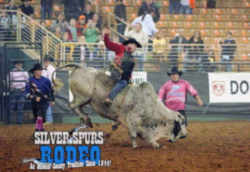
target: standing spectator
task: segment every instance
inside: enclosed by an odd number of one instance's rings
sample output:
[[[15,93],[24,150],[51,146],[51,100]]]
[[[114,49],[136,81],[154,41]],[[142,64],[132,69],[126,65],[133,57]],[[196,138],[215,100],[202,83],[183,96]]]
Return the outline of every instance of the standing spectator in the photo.
[[[0,14],[0,32],[3,36],[3,40],[7,41],[9,38],[10,31],[9,28],[10,24],[9,26],[9,17],[8,19],[7,15],[5,11],[2,11]]]
[[[85,29],[84,34],[86,42],[87,43],[97,43],[98,41],[99,36],[99,32],[98,28],[95,27],[95,25],[92,20],[89,20],[88,25],[87,23],[87,28]],[[95,45],[89,45],[87,49],[87,58],[88,56],[90,61],[94,60],[94,57],[96,57],[97,50],[97,46]]]
[[[180,33],[176,33],[175,37],[169,41],[169,42],[171,46],[170,52],[168,56],[170,63],[172,67],[175,66],[177,66],[178,58],[179,54],[185,50],[185,46],[181,45],[182,44],[186,44],[187,42],[186,38],[182,35]]]
[[[77,42],[78,38],[77,40],[77,34],[76,21],[73,17],[70,21],[70,25],[67,27],[70,34],[70,40],[74,41],[72,42]]]
[[[25,99],[25,92],[24,94],[26,82],[28,81],[29,77],[28,72],[24,71],[23,66],[23,62],[21,61],[16,61],[14,62],[15,66],[14,68],[10,73],[10,86],[11,90],[10,99],[10,104],[11,110],[16,110],[17,114],[17,124],[22,124],[23,122],[23,114]],[[7,117],[7,121],[9,124],[10,120],[10,116]]]
[[[117,3],[114,9],[114,12],[115,16],[119,17],[119,19],[116,19],[117,25],[117,32],[121,34],[122,35],[123,35],[126,27],[126,24],[120,21],[121,20],[125,22],[126,22],[127,18],[126,13],[126,6],[124,4],[123,0],[117,0]],[[121,42],[125,41],[124,40],[120,35],[119,40]]]
[[[232,34],[233,33],[229,32],[227,33],[227,37],[224,41],[220,41],[221,46],[222,50],[221,55],[221,61],[226,63],[226,71],[228,72],[232,71],[232,61],[234,58],[237,47],[236,45],[236,41],[233,39]]]
[[[79,59],[81,63],[85,66],[86,64],[86,57],[85,59],[86,55],[86,51],[85,44],[86,43],[85,38],[84,36],[80,36],[79,39],[80,44],[81,42],[80,49],[80,59]]]
[[[34,13],[34,8],[32,7],[30,2],[32,1],[30,0],[22,0],[23,4],[19,7],[23,13],[29,16],[33,15]]]
[[[200,32],[196,31],[198,32],[195,32],[193,36],[192,36],[188,42],[191,45],[189,46],[188,47],[188,54],[187,59],[183,59],[190,64],[185,64],[184,62],[184,67],[187,66],[188,66],[195,69],[196,70],[201,70],[201,63],[203,56],[204,52],[204,41],[202,40]],[[195,64],[192,64],[193,63]]]
[[[166,107],[174,111],[178,111],[180,114],[184,116],[185,120],[185,124],[187,127],[187,117],[185,111],[185,107],[187,95],[187,93],[191,94],[196,100],[199,106],[203,106],[203,102],[198,94],[198,93],[194,88],[188,81],[180,79],[181,75],[182,75],[182,71],[179,71],[177,67],[173,67],[170,72],[168,72],[169,77],[170,75],[171,80],[167,81],[160,89],[158,95],[158,96],[162,102],[166,105]]]
[[[53,21],[51,27],[54,32],[56,28],[56,27],[60,27],[61,32],[64,33],[65,32],[67,28],[67,23],[66,25],[67,21],[65,19],[63,14],[61,13],[60,13],[57,18],[57,19]]]
[[[216,0],[207,0],[207,8],[216,8]]]
[[[100,30],[102,29],[102,18],[103,17],[99,16],[96,12],[93,16],[92,20],[96,27]]]
[[[164,54],[166,51],[165,52],[167,44],[165,37],[163,35],[162,31],[161,31],[157,33],[153,41],[153,52],[156,57],[159,58],[160,62],[163,62],[164,60]]]
[[[156,27],[152,17],[153,11],[151,11],[148,13],[143,15],[136,18],[132,23],[132,25],[135,25],[137,23],[141,23],[143,31],[149,36],[147,37],[153,37],[156,32],[158,32],[157,28]]]
[[[12,24],[10,25],[15,27],[17,25],[18,21],[17,20],[17,16],[15,12],[8,12],[8,16],[10,16],[11,23]],[[6,9],[9,10],[17,10],[17,6],[15,4],[14,0],[10,0],[8,4],[6,5]]]
[[[94,14],[93,10],[92,12],[92,7],[90,3],[87,3],[86,5],[86,9],[84,10],[84,14],[86,18],[86,23],[88,23],[88,20],[92,19]]]
[[[42,0],[40,1],[41,7],[41,16],[43,20],[48,19],[52,18],[51,17],[53,5],[53,0]]]
[[[169,0],[169,14],[179,14],[180,12],[180,6],[181,8],[180,0]]]
[[[86,17],[84,15],[80,15],[82,16],[79,16],[78,21],[76,25],[77,31],[77,35],[80,36],[84,33],[83,32],[86,28]]]
[[[209,72],[214,72],[216,70],[215,61],[216,61],[215,56],[214,50],[213,50],[208,47],[206,47],[206,49],[204,51],[204,58],[203,56],[202,60],[203,58],[202,63],[204,70],[204,71]]]
[[[49,79],[52,84],[52,82],[53,72],[55,71],[55,67],[50,63],[53,62],[53,59],[47,56],[46,56],[44,60],[44,68],[42,72],[42,76],[44,76],[44,77]],[[46,123],[51,124],[49,123],[53,123],[52,107],[54,104],[52,103],[54,102],[50,103],[46,112]]]
[[[191,2],[194,2],[190,0],[181,0],[180,3],[181,4],[180,11],[181,14],[192,14]]]
[[[159,9],[158,8],[155,3],[151,0],[147,0],[143,2],[141,7],[140,8],[138,12],[138,16],[141,16],[148,13],[151,13],[152,10],[152,14],[154,22],[157,23],[159,21],[160,17]]]
[[[137,50],[135,53],[135,57],[137,58],[138,62],[138,69],[141,71],[145,70],[144,69],[144,62],[146,51],[147,53],[148,38],[147,34],[142,30],[142,26],[141,23],[136,23],[133,28],[132,30],[128,30],[131,28],[130,26],[126,28],[125,35],[128,38],[133,38],[137,41],[142,45],[142,48]]]
[[[26,97],[31,100],[32,109],[34,117],[35,122],[36,120],[36,125],[35,127],[36,131],[44,131],[43,124],[46,120],[45,116],[49,105],[49,101],[54,102],[54,98],[53,91],[51,83],[49,79],[42,76],[42,71],[43,69],[40,63],[34,65],[30,72],[33,73],[33,76],[29,78],[29,82],[27,83],[25,93],[26,93]]]

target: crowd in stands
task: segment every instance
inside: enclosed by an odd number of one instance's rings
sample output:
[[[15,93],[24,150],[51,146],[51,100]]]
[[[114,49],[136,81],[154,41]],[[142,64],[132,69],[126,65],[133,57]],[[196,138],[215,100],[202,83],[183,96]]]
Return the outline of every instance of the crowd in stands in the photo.
[[[156,28],[156,24],[160,18],[160,7],[155,0],[145,0],[143,2],[138,10],[137,17],[130,23],[127,18],[127,8],[123,1],[124,0],[116,0],[116,4],[113,13],[117,16],[116,20],[117,26],[117,32],[120,33],[117,39],[121,42],[130,37],[135,39],[144,47],[136,52],[136,57],[139,62],[139,69],[143,71],[143,61],[144,63],[148,51],[152,52],[155,56],[159,57],[160,61],[165,61],[167,56],[168,61],[173,65],[177,64],[180,54],[184,55],[184,62],[188,65],[195,62],[200,64],[202,70],[211,71],[215,70],[212,64],[215,60],[215,54],[212,48],[205,45],[200,33],[201,32],[195,32],[191,38],[186,38],[179,32],[167,43],[162,31]],[[56,36],[66,42],[75,42],[88,43],[89,45],[85,47],[81,47],[81,59],[85,59],[84,55],[90,59],[94,59],[104,48],[102,37],[102,29],[104,25],[102,16],[97,13],[93,10],[93,5],[91,1],[77,0],[63,0],[64,7],[64,13],[59,13],[49,26],[47,26],[50,31],[54,32]],[[195,6],[195,0],[169,0],[169,14],[192,14],[192,10]],[[234,55],[236,51],[236,42],[233,38],[232,33],[228,33],[229,36],[224,40],[221,40],[222,53],[221,56],[223,62],[230,62],[234,59]],[[12,0],[4,7],[7,9],[19,9],[24,13],[32,17],[35,9],[30,5],[30,0],[22,0],[23,4],[17,8]],[[52,0],[41,0],[41,19],[51,19]],[[2,27],[7,27],[8,20],[5,13],[2,13],[0,22]],[[207,8],[214,8],[216,0],[207,0]],[[201,64],[210,63],[209,69],[205,69]],[[165,54],[164,49],[167,49],[168,45],[170,45],[168,55]],[[230,65],[226,67],[228,71],[232,70]],[[98,45],[90,45],[93,43],[98,43]],[[181,44],[191,44],[184,46]]]

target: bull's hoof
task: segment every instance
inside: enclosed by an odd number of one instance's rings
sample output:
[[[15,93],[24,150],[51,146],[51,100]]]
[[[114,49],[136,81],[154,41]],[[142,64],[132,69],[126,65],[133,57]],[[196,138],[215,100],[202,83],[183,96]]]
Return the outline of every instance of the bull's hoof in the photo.
[[[138,145],[136,144],[132,144],[132,148],[134,149],[138,148]]]
[[[186,136],[181,136],[180,139],[182,139],[186,138]]]
[[[152,148],[156,149],[160,149],[162,147],[157,143],[155,143],[151,145],[154,147]]]

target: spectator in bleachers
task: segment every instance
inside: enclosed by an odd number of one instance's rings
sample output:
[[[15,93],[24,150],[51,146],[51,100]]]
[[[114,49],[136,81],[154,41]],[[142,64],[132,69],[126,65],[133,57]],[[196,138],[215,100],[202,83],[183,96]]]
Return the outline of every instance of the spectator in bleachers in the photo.
[[[2,39],[6,41],[9,39],[10,31],[9,29],[10,25],[9,26],[10,21],[5,11],[2,11],[0,14],[0,32],[2,36],[1,40]]]
[[[52,8],[53,4],[53,0],[40,0],[41,10],[41,16],[43,20],[48,19],[50,19],[52,14],[52,10],[53,6]]]
[[[226,71],[228,72],[232,71],[232,63],[231,63],[234,58],[237,47],[236,42],[232,36],[232,33],[230,32],[227,33],[227,37],[224,41],[220,41],[221,46],[222,50],[221,55],[221,61],[226,63]]]
[[[148,41],[148,37],[146,33],[142,30],[142,26],[141,23],[137,23],[133,26],[128,26],[125,31],[125,36],[128,38],[133,38],[137,41],[142,45],[142,47],[141,49],[137,49],[135,53],[135,57],[138,61],[138,69],[141,71],[143,71],[144,67],[144,61],[147,50]],[[129,29],[133,28],[132,29],[132,30]]]
[[[76,21],[73,17],[71,20],[70,18],[70,24],[67,28],[69,32],[70,41],[71,39],[73,42],[77,42],[78,38],[77,39],[77,34]]]
[[[29,77],[28,72],[23,70],[23,61],[15,61],[14,63],[15,67],[14,68],[10,73],[10,86],[11,90],[10,99],[10,109],[17,112],[17,124],[22,124],[23,122],[23,114],[25,99],[25,94],[24,94],[26,82],[28,81]],[[9,124],[10,120],[10,116],[7,116],[7,121]]]
[[[53,21],[51,27],[54,32],[57,26],[58,27],[59,27],[62,33],[64,33],[65,32],[67,28],[67,23],[66,25],[67,21],[65,19],[63,14],[61,13],[60,13],[57,18],[57,19]]]
[[[159,21],[160,17],[160,13],[158,8],[155,3],[151,0],[147,0],[143,2],[141,7],[140,8],[138,12],[138,16],[141,16],[147,13],[151,13],[151,11],[154,13],[152,14],[154,22],[157,23]]]
[[[85,67],[86,63],[86,49],[84,44],[86,43],[85,38],[83,35],[79,37],[79,42],[81,43],[80,48],[80,60],[79,58],[80,63],[82,63]],[[74,49],[76,50],[79,48]]]
[[[204,57],[202,61],[204,71],[209,72],[214,72],[216,70],[216,66],[215,64],[216,60],[215,58],[215,54],[213,50],[207,47],[204,51]]]
[[[198,32],[195,32],[193,36],[192,36],[188,42],[190,45],[188,47],[188,53],[185,59],[183,60],[185,61],[184,66],[185,68],[188,67],[191,69],[189,70],[201,70],[201,63],[204,52],[204,41],[202,40],[200,32],[196,31]]]
[[[55,28],[55,36],[56,36],[60,39],[62,39],[62,32],[59,26]]]
[[[156,33],[156,35],[153,40],[153,50],[154,56],[160,60],[160,62],[164,62],[165,58],[164,60],[164,54],[167,44],[167,42],[164,36],[163,37],[163,33],[162,31],[158,31],[160,32]]]
[[[216,8],[216,0],[207,0],[207,8]]]
[[[34,13],[34,9],[31,5],[31,0],[22,0],[23,4],[19,7],[23,13],[29,16],[33,15]]]
[[[89,20],[87,24],[87,28],[85,29],[83,33],[85,37],[86,43],[96,43],[100,40],[97,39],[99,39],[99,35],[100,31],[96,27],[92,20]],[[90,61],[94,60],[94,59],[96,56],[97,50],[97,46],[95,45],[89,45],[87,49],[87,58],[88,56]]]
[[[11,20],[11,24],[12,26],[16,26],[18,21],[17,20],[17,16],[15,12],[8,12],[8,16],[9,15]],[[5,8],[8,10],[17,10],[18,9],[16,5],[15,4],[14,0],[10,0],[8,4],[6,4]]]
[[[100,16],[96,13],[95,13],[92,18],[92,20],[96,27],[100,30],[102,29],[102,17]]]
[[[184,45],[183,47],[182,43],[183,44],[186,44],[188,42],[186,38],[181,34],[180,33],[176,33],[175,37],[169,41],[169,42],[171,46],[170,52],[168,56],[169,61],[171,65],[171,67],[176,66],[178,66],[178,58],[180,54],[186,50]]]
[[[153,37],[158,30],[156,27],[154,22],[153,19],[152,14],[153,16],[153,12],[152,10],[150,11],[149,12],[142,15],[136,18],[132,23],[132,25],[135,25],[137,23],[141,23],[142,27],[142,29],[148,36],[149,37]]]
[[[117,3],[114,9],[114,12],[115,16],[119,17],[119,18],[125,22],[126,22],[127,18],[126,13],[126,6],[124,4],[123,0],[117,0]],[[117,26],[117,32],[121,34],[122,35],[124,34],[126,26],[126,24],[125,24],[119,20],[117,19],[116,18]],[[124,40],[120,35],[119,40],[121,42],[125,41]]]
[[[86,23],[88,23],[88,20],[92,19],[94,14],[94,10],[93,12],[92,7],[90,3],[88,3],[87,2],[86,7],[83,14],[85,15],[86,19]]]
[[[83,32],[86,28],[86,17],[84,15],[80,15],[82,16],[79,16],[78,21],[76,25],[77,31],[77,35],[79,36],[83,34]]]
[[[180,9],[181,3],[180,5],[180,0],[169,0],[169,14],[179,14],[180,13]]]
[[[180,13],[183,14],[192,14],[192,11],[194,0],[181,0],[180,2],[181,6],[180,7]]]

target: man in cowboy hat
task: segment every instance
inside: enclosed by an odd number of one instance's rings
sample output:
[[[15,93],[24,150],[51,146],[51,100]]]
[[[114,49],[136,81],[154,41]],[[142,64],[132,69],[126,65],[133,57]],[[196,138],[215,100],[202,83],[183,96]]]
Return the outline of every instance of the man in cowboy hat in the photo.
[[[23,69],[23,61],[19,60],[17,60],[13,62],[14,64],[14,68],[11,70],[10,75],[10,86],[11,90],[10,99],[10,109],[12,110],[16,110],[17,114],[17,124],[22,124],[23,120],[23,112],[25,100],[25,96],[24,93],[27,80],[28,82],[29,77],[28,72]],[[7,116],[7,121],[9,124],[10,120],[10,116]]]
[[[119,92],[121,92],[128,84],[132,74],[135,64],[134,57],[133,59],[132,53],[135,52],[136,48],[141,48],[142,46],[134,39],[129,39],[125,41],[121,44],[113,42],[109,39],[109,31],[108,29],[104,29],[104,42],[106,47],[110,50],[115,52],[115,57],[113,65],[120,71],[121,75],[118,80],[116,84],[111,91],[108,97],[105,101],[106,104],[111,104],[113,100]]]
[[[187,93],[190,93],[196,100],[198,104],[198,105],[203,106],[203,102],[198,94],[197,90],[191,85],[188,81],[180,79],[181,75],[182,75],[182,71],[179,71],[177,67],[173,67],[170,72],[168,72],[169,77],[170,75],[171,80],[167,81],[160,89],[158,95],[158,96],[162,102],[163,101],[167,108],[168,108],[174,111],[177,111],[182,114],[185,118],[185,123],[187,127],[187,117],[185,113],[185,109],[186,97]]]
[[[52,88],[51,83],[49,79],[42,76],[42,72],[43,68],[41,64],[38,63],[34,65],[34,66],[29,72],[33,74],[33,76],[29,78],[29,81],[26,86],[26,97],[31,100],[32,107],[34,118],[36,122],[36,130],[38,131],[42,131],[43,129],[43,122],[45,122],[45,116],[49,105],[49,101],[54,101],[53,89]]]

